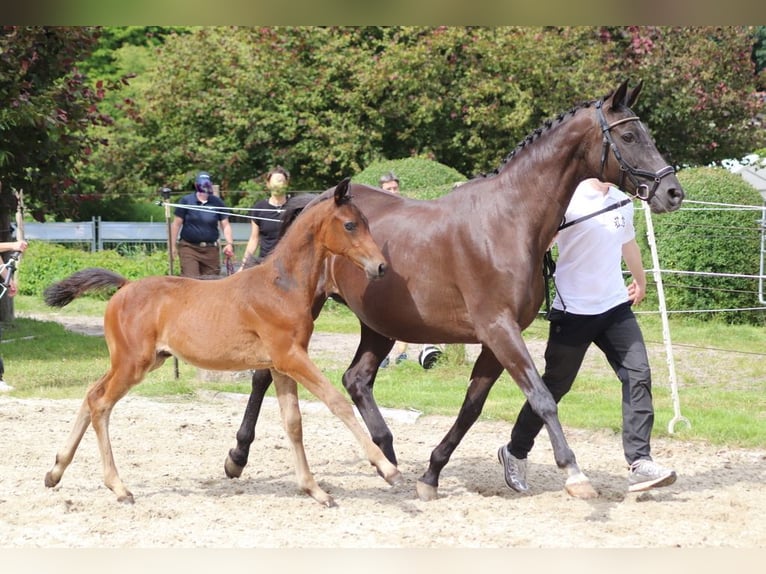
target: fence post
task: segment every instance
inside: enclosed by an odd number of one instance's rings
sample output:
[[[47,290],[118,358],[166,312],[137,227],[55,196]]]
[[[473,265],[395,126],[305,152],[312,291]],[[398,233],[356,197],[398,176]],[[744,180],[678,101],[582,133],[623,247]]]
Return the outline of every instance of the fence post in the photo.
[[[663,339],[665,344],[670,384],[674,410],[674,416],[668,424],[668,432],[673,435],[676,422],[683,421],[691,428],[691,422],[681,414],[674,360],[666,305],[659,261],[650,209],[648,202],[644,202],[644,212],[646,221],[647,237],[652,257],[653,275],[658,291],[659,308],[662,320]]]

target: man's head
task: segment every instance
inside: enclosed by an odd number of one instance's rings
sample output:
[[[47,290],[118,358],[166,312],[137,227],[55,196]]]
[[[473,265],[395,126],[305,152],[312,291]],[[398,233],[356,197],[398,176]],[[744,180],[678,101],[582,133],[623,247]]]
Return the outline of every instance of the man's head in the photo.
[[[379,182],[379,186],[383,189],[392,193],[398,194],[400,190],[399,185],[399,180],[395,174],[391,170],[381,176]]]
[[[197,176],[195,180],[195,189],[197,193],[209,194],[213,194],[213,187],[210,175],[206,172],[200,172]]]

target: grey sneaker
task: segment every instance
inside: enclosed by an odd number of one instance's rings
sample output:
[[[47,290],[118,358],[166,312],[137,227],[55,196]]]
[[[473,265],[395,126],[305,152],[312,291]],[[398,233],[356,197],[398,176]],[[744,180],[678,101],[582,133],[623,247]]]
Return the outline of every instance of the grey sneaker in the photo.
[[[628,476],[629,492],[635,492],[644,491],[653,488],[668,486],[674,483],[677,477],[676,472],[672,469],[665,468],[651,460],[645,459],[634,461],[630,466]]]
[[[0,392],[8,392],[12,391],[14,387],[11,386],[7,384],[4,380],[0,379]]]
[[[506,484],[514,491],[522,493],[528,491],[528,486],[526,482],[527,472],[527,460],[514,457],[507,449],[507,445],[503,445],[498,450],[498,459],[504,468],[504,476]]]

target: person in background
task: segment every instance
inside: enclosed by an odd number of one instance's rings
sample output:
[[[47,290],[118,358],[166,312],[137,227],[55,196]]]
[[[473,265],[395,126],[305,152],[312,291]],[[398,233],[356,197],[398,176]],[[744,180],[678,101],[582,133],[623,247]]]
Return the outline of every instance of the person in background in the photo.
[[[285,168],[278,166],[269,171],[266,176],[266,187],[269,192],[269,197],[258,201],[253,206],[253,218],[251,222],[251,232],[245,250],[240,270],[250,267],[259,263],[272,252],[278,241],[281,224],[280,215],[287,200],[287,191],[289,186],[290,174]]]
[[[645,298],[646,278],[633,224],[633,205],[628,201],[622,206],[580,221],[559,232],[556,238],[558,253],[555,275],[556,294],[549,317],[549,334],[545,355],[545,369],[542,378],[557,404],[570,389],[592,342],[603,352],[622,385],[622,445],[628,468],[628,490],[633,492],[671,485],[677,480],[675,471],[661,466],[652,460],[650,442],[654,419],[649,360],[641,330],[632,309]],[[527,491],[527,457],[544,422],[531,408],[528,401],[523,405],[512,430],[510,442],[498,449],[498,459],[503,466],[506,484],[518,493]],[[573,221],[627,200],[627,196],[615,187],[591,177],[578,185],[565,213],[565,221]],[[633,281],[626,287],[622,272],[624,259]]]
[[[419,362],[424,369],[431,369],[443,352],[433,345],[423,345],[419,357]],[[381,175],[379,181],[379,187],[384,190],[396,195],[400,195],[400,184],[399,179],[392,170]],[[399,364],[408,358],[408,343],[399,341],[396,341],[391,353],[395,358],[395,364]],[[390,363],[390,356],[386,356],[380,364],[380,368],[386,368]]]
[[[226,242],[223,251],[226,257],[233,257],[233,236],[228,214],[224,210],[226,206],[222,199],[213,194],[213,186],[210,175],[206,172],[200,172],[195,179],[195,191],[182,197],[174,212],[174,217],[171,227],[171,258],[177,254],[180,260],[181,276],[188,277],[219,276],[221,272],[219,248],[219,225]]]
[[[0,280],[5,288],[3,295],[7,294],[10,297],[14,297],[18,291],[18,286],[15,274],[12,273],[10,267],[5,265],[0,273]],[[21,241],[4,242],[0,242],[0,252],[17,252],[22,253],[27,249],[28,245],[26,241],[20,240]],[[5,382],[4,377],[4,362],[0,356],[0,392],[8,392],[13,390],[13,387]],[[0,329],[0,340],[2,337],[2,332]]]

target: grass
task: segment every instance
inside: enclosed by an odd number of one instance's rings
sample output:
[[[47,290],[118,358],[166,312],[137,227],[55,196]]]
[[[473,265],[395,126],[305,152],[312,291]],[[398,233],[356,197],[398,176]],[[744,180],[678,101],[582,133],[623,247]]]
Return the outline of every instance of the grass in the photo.
[[[691,421],[691,429],[681,421],[675,425],[675,437],[732,446],[766,447],[766,332],[761,328],[671,319],[671,331],[682,416]],[[8,382],[14,386],[13,397],[82,398],[88,385],[96,380],[108,369],[108,353],[103,338],[71,333],[55,322],[20,318],[3,329],[2,355],[6,364]],[[415,409],[426,414],[456,416],[465,395],[471,365],[443,361],[427,372],[413,360],[379,371],[374,392],[380,406]],[[565,427],[607,428],[619,433],[621,426],[620,385],[599,352],[591,348],[573,389],[560,404],[560,417]],[[248,394],[249,379],[215,382],[201,380],[195,367],[179,362],[179,379],[175,378],[171,359],[163,367],[149,374],[131,393],[147,396],[192,398],[200,388]],[[656,417],[654,436],[668,436],[668,425],[675,415],[660,319],[655,315],[638,315],[652,360]],[[494,386],[482,413],[483,420],[513,421],[525,399],[517,386],[505,372]],[[358,333],[358,321],[345,307],[330,301],[316,323],[317,332]],[[64,315],[102,316],[106,302],[85,297],[55,312]],[[51,313],[38,298],[18,296],[15,301],[16,314],[38,314]],[[526,330],[524,339],[542,349],[547,332],[547,323],[539,319]],[[339,389],[343,369],[334,361],[320,359],[316,362]],[[542,357],[533,354],[538,368],[542,368]],[[301,389],[302,399],[313,398]]]

